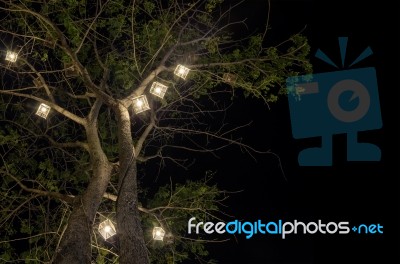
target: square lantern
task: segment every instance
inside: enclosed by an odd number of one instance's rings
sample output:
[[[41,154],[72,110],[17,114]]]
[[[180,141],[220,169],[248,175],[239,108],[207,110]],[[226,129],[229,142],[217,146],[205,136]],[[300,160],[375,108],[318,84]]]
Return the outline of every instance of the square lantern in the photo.
[[[178,66],[177,64],[176,70],[175,68],[174,74],[183,79],[185,79],[190,70],[190,69],[180,64]]]
[[[43,103],[41,103],[36,113],[36,115],[37,115],[45,119],[46,119],[50,111],[51,107]]]
[[[152,232],[153,238],[154,240],[158,240],[162,241],[163,240],[165,235],[165,230],[164,232],[163,228],[159,227],[154,227]]]
[[[5,60],[12,62],[16,62],[18,57],[18,54],[16,52],[10,51],[8,50],[6,54]]]
[[[150,93],[158,97],[163,98],[168,88],[169,87],[161,83],[157,82],[153,82],[153,83],[150,89]]]
[[[115,235],[116,234],[116,230],[115,227],[112,222],[108,219],[100,223],[98,230],[102,237],[106,240],[111,237]]]
[[[135,113],[137,114],[150,109],[147,99],[145,95],[141,95],[141,96],[136,97],[132,99],[133,103],[133,108]]]
[[[223,81],[226,83],[230,84],[234,84],[237,78],[237,76],[233,74],[229,73],[224,73],[223,76]]]

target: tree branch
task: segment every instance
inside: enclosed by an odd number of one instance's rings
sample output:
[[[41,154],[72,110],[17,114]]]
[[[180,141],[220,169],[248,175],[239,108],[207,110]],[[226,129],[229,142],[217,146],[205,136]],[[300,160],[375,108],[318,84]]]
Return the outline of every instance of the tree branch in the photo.
[[[30,68],[33,70],[38,77],[40,81],[40,82],[45,90],[47,95],[54,104],[55,102],[55,100],[51,92],[50,91],[49,87],[46,82],[41,73],[38,72],[27,60],[23,59],[22,59],[29,67]]]
[[[99,88],[92,80],[87,70],[80,62],[75,52],[72,51],[65,37],[60,29],[51,21],[46,17],[36,12],[11,3],[6,3],[17,9],[9,9],[1,7],[0,6],[0,10],[5,10],[11,12],[22,12],[30,14],[37,18],[52,28],[57,34],[62,44],[58,46],[72,59],[74,65],[80,73],[87,88],[88,88],[102,98],[107,105],[112,105],[115,103],[114,99]]]
[[[5,94],[32,99],[39,102],[43,103],[49,106],[61,114],[75,122],[83,126],[87,125],[85,119],[81,118],[56,104],[32,95],[14,92],[11,90],[0,90],[0,94]]]
[[[164,65],[160,65],[148,75],[134,91],[123,99],[122,101],[125,107],[129,107],[132,102],[132,100],[133,98],[142,94],[146,88],[155,77],[159,74],[167,69]]]
[[[98,98],[97,98],[89,113],[88,118],[91,121],[89,122],[93,122],[98,119],[97,118],[99,114],[99,112],[103,103],[102,99]]]
[[[40,190],[38,189],[30,188],[25,185],[16,177],[7,171],[3,171],[5,170],[1,171],[11,178],[24,190],[28,192],[36,194],[40,196],[47,196],[61,200],[71,204],[74,202],[74,196],[69,195],[65,195],[57,192],[52,192]]]
[[[79,141],[73,142],[67,142],[61,143],[57,142],[53,139],[47,136],[46,137],[50,142],[50,143],[56,147],[63,148],[82,148],[86,150],[88,153],[90,150],[90,149],[87,143]]]
[[[135,156],[138,157],[142,149],[144,143],[146,139],[155,125],[155,115],[153,111],[152,112],[150,119],[150,122],[138,140],[136,144],[135,149],[136,151]]]

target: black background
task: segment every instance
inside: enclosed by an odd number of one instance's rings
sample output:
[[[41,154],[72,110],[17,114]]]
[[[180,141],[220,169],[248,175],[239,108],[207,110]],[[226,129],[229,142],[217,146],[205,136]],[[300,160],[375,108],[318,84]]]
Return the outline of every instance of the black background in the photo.
[[[376,67],[383,123],[382,129],[359,133],[360,141],[378,144],[382,151],[382,160],[378,162],[346,162],[346,135],[334,135],[333,140],[333,167],[300,167],[297,162],[297,156],[300,150],[319,145],[319,139],[294,140],[291,133],[290,120],[287,100],[283,100],[272,106],[271,110],[255,99],[235,100],[234,106],[228,113],[228,122],[242,124],[250,120],[254,121],[250,127],[241,131],[244,141],[258,149],[270,149],[280,157],[284,174],[280,168],[278,159],[273,155],[257,155],[255,160],[248,156],[232,149],[219,153],[220,159],[198,158],[190,173],[203,172],[210,169],[216,171],[215,181],[222,189],[244,191],[228,199],[226,211],[237,219],[247,221],[262,220],[266,222],[281,219],[288,221],[296,219],[302,221],[348,221],[352,224],[380,224],[384,226],[384,234],[380,235],[320,235],[293,235],[284,240],[277,236],[257,235],[247,241],[242,234],[226,243],[216,243],[211,246],[211,256],[223,263],[400,263],[399,222],[399,126],[399,32],[399,5],[394,1],[304,1],[272,0],[268,41],[276,43],[301,30],[309,38],[313,65],[315,73],[335,71],[336,69],[313,57],[318,47],[340,65],[338,37],[348,36],[348,60],[354,59],[369,45],[375,54],[351,68]],[[250,30],[262,27],[267,18],[268,1],[247,0],[235,15],[250,17],[247,21]]]

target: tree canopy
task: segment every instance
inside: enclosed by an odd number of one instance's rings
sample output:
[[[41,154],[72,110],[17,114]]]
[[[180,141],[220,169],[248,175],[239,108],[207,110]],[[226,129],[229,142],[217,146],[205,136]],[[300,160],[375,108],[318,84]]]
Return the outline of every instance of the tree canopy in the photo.
[[[238,34],[238,28],[245,29],[245,20],[232,20],[230,15],[240,4],[230,5],[219,0],[205,0],[188,3],[184,1],[68,0],[11,1],[1,0],[0,48],[3,55],[1,62],[0,117],[0,154],[3,164],[0,170],[2,178],[0,193],[1,204],[0,224],[1,228],[0,257],[2,261],[34,263],[148,263],[175,263],[195,256],[199,259],[208,254],[201,236],[188,238],[185,227],[191,215],[203,220],[219,216],[219,204],[227,197],[217,186],[210,184],[208,175],[203,181],[190,181],[159,186],[142,186],[139,179],[143,169],[158,163],[164,166],[186,166],[186,160],[174,156],[175,151],[213,152],[228,145],[236,145],[246,151],[257,151],[230,135],[238,128],[224,125],[223,116],[232,96],[256,97],[268,105],[287,93],[284,83],[287,77],[312,71],[308,60],[309,46],[305,37],[299,33],[282,40],[268,40],[269,25],[249,34]],[[117,235],[104,242],[98,231],[99,222],[110,219],[115,223]],[[156,226],[162,227],[166,232],[163,242],[154,241],[150,230]],[[189,70],[186,77],[176,69],[181,66]]]

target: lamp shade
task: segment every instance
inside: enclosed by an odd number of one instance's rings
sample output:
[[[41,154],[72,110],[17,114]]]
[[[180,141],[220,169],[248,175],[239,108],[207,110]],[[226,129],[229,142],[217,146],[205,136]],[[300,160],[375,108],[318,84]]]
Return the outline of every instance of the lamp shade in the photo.
[[[145,95],[141,95],[141,96],[136,97],[132,99],[133,103],[133,108],[135,113],[137,114],[150,109],[147,99]]]
[[[42,102],[39,106],[37,111],[36,114],[37,115],[45,119],[46,119],[49,113],[51,108],[47,105],[43,103]]]
[[[98,230],[102,237],[106,240],[111,237],[115,235],[116,234],[116,230],[114,225],[113,224],[111,220],[108,219],[99,224],[99,226]]]
[[[18,57],[18,54],[16,52],[10,51],[8,50],[6,53],[5,61],[6,60],[12,62],[16,62]]]
[[[161,83],[157,82],[153,82],[153,83],[150,89],[150,93],[160,98],[163,98],[168,88],[167,86]]]
[[[153,238],[154,240],[158,240],[162,241],[164,239],[165,233],[164,229],[160,227],[154,227],[153,230],[152,235],[153,233]]]
[[[174,74],[183,79],[186,79],[187,76],[190,70],[190,69],[180,64],[178,64],[174,71]]]

